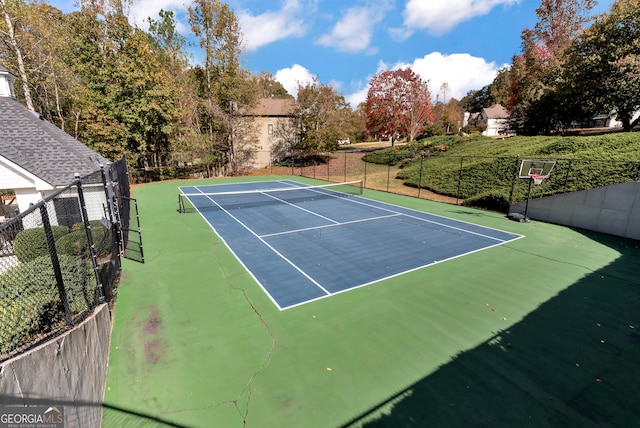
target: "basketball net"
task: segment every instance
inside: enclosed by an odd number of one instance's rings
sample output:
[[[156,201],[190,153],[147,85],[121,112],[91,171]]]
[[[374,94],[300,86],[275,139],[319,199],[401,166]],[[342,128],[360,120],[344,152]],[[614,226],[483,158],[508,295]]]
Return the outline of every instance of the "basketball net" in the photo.
[[[540,185],[545,178],[547,178],[547,176],[539,174],[531,174],[530,176],[536,185]]]

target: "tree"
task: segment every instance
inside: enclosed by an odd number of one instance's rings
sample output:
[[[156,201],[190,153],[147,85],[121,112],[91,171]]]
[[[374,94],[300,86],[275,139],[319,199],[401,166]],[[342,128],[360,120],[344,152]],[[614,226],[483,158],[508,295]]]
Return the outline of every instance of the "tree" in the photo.
[[[294,118],[281,118],[277,120],[272,137],[271,146],[271,158],[277,161],[280,161],[296,152],[301,153],[300,149],[301,135],[300,130],[301,128],[299,116]],[[309,151],[303,154],[307,155],[313,151]]]
[[[169,74],[160,60],[148,34],[137,28],[131,26],[123,13],[124,7],[120,2],[113,2],[112,7],[107,9],[102,4],[92,3],[84,6],[83,11],[71,14],[69,24],[75,36],[68,38],[72,53],[69,60],[74,71],[82,80],[85,86],[84,103],[82,107],[83,125],[79,132],[81,140],[109,159],[115,159],[126,153],[131,163],[141,166],[159,166],[157,155],[168,151],[174,134],[177,111],[176,106],[177,95]],[[151,156],[151,165],[148,159],[147,154]]]
[[[230,165],[233,174],[241,167],[241,160],[236,157],[245,139],[241,138],[242,130],[236,126],[239,122],[233,118],[245,107],[255,103],[257,95],[249,73],[240,67],[240,55],[242,51],[242,41],[238,19],[229,6],[217,0],[196,0],[193,6],[188,8],[191,29],[200,40],[200,46],[205,52],[204,66],[198,74],[204,79],[200,87],[203,102],[202,107],[203,119],[200,124],[205,127],[204,135],[220,164]]]
[[[11,0],[0,0],[0,9],[3,13],[5,28],[0,27],[2,29],[1,33],[6,44],[10,46],[11,51],[15,55],[19,77],[22,84],[23,94],[27,108],[33,111],[35,110],[32,101],[27,73],[22,51],[18,38],[14,21],[19,14],[25,10],[25,5],[22,0],[11,2]]]
[[[28,22],[28,26],[22,27],[25,31],[22,37],[25,55],[28,63],[29,79],[34,105],[43,117],[59,126],[62,130],[73,134],[74,130],[71,126],[74,122],[71,114],[74,105],[82,95],[81,83],[69,66],[68,61],[72,54],[69,49],[69,42],[70,36],[63,12],[45,3],[30,3],[25,11],[25,18]]]
[[[423,131],[427,123],[433,120],[431,97],[427,82],[423,80],[409,68],[396,70],[378,72],[371,80],[366,102],[367,128],[372,135],[379,139],[395,139],[406,136],[411,141]]]
[[[548,57],[553,60],[560,61],[564,59],[566,51],[571,45],[573,41],[581,32],[594,18],[588,14],[597,3],[597,0],[542,0],[540,5],[536,10],[536,14],[539,19],[535,26],[534,32],[535,38],[539,44],[549,51]]]
[[[348,118],[351,111],[343,96],[337,93],[335,89],[328,85],[319,84],[316,78],[313,81],[299,85],[297,103],[300,122],[300,140],[297,148],[303,154],[307,154],[313,151],[329,151],[337,149],[338,139],[349,137],[347,126]]]
[[[459,132],[462,125],[464,111],[459,101],[453,98],[449,98],[447,93],[448,89],[448,83],[444,82],[441,86],[438,94],[436,103],[433,108],[434,118],[434,122],[441,131],[446,134]]]
[[[260,98],[293,98],[287,91],[280,82],[276,81],[274,77],[271,73],[262,70],[256,78],[256,84],[258,87],[258,94]]]
[[[509,74],[509,93],[506,107],[510,110],[513,125],[521,134],[533,134],[546,133],[555,128],[566,126],[564,113],[561,108],[559,85],[561,81],[562,68],[567,59],[567,48],[592,18],[589,13],[596,3],[592,0],[543,0],[536,12],[539,20],[534,29],[525,29],[522,33],[522,54],[514,57]]]
[[[468,91],[466,95],[460,100],[460,104],[463,109],[468,112],[478,112],[482,110],[482,108],[487,107],[491,105],[490,87],[491,86],[487,85],[482,88],[478,90],[472,90]]]
[[[567,91],[576,99],[581,101],[582,109],[578,111],[583,117],[603,112],[615,112],[625,130],[631,130],[638,120],[632,122],[633,116],[640,108],[640,32],[640,0],[627,0],[614,3],[609,14],[605,14],[576,40],[571,51],[571,56],[565,71]]]
[[[161,10],[159,14],[160,20],[148,18],[151,43],[161,65],[169,77],[167,84],[174,87],[177,95],[176,104],[177,113],[174,136],[171,146],[172,155],[179,158],[187,156],[190,161],[195,158],[208,162],[207,156],[211,156],[202,134],[200,102],[195,75],[189,65],[190,56],[186,50],[186,39],[177,31],[177,23],[173,12]]]

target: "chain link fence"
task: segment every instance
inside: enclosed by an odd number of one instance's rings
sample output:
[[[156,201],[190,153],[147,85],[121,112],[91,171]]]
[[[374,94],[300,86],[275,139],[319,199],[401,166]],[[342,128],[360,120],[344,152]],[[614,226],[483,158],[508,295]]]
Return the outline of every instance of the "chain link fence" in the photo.
[[[129,222],[129,210],[122,210],[124,199],[130,196],[125,158],[84,177],[76,177],[72,183],[19,213],[0,223],[0,362],[70,328],[86,317],[96,305],[113,299],[121,267],[121,256],[127,243],[127,237],[123,235],[121,225]]]
[[[292,157],[289,165],[269,166],[270,173],[296,175],[334,182],[362,180],[364,188],[453,203],[480,201],[484,198],[499,198],[507,209],[509,204],[525,200],[529,197],[540,197],[560,193],[571,192],[638,180],[640,176],[640,160],[607,160],[564,158],[534,158],[538,160],[551,160],[557,162],[550,176],[539,186],[534,186],[529,193],[529,180],[518,178],[520,166],[524,158],[518,157],[486,157],[478,156],[458,157],[452,156],[440,157],[431,153],[418,153],[407,158],[393,153],[372,156],[370,152],[344,151],[314,157],[311,162]]]
[[[364,149],[360,150],[343,150],[302,156],[293,152],[283,159],[278,159],[269,151],[256,152],[251,165],[246,165],[245,169],[238,173],[249,175],[284,175],[301,176],[333,182],[344,182],[362,180],[364,188],[457,204],[466,203],[471,205],[501,210],[508,209],[508,205],[527,199],[559,193],[582,190],[630,181],[638,180],[640,172],[640,160],[581,159],[577,158],[534,158],[540,160],[555,160],[556,165],[551,175],[539,186],[533,186],[529,193],[529,180],[518,179],[519,168],[523,158],[516,156],[440,156],[438,151],[426,151],[412,145],[398,146],[391,150]],[[176,178],[203,178],[216,176],[216,165],[203,153],[187,154],[159,154],[149,155],[144,159],[155,159],[154,169],[148,167],[142,173],[148,181]]]

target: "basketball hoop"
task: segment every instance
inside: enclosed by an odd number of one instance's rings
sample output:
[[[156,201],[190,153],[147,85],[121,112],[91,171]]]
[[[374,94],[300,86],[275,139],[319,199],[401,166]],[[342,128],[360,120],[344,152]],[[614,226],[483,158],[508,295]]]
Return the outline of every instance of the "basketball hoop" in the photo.
[[[530,177],[536,185],[540,185],[544,179],[548,177],[548,176],[540,174],[531,174]]]

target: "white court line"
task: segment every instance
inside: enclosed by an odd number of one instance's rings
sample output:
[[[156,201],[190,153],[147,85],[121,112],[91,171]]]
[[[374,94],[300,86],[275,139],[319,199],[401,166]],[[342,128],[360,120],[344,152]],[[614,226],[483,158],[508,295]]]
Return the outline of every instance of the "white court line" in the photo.
[[[389,212],[395,214],[404,216],[418,220],[438,225],[444,227],[467,233],[479,236],[500,242],[510,242],[499,238],[494,237],[480,233],[471,231],[463,228],[449,225],[431,220],[415,216],[374,205],[357,200],[354,198],[343,198],[347,201]],[[309,189],[318,193],[327,194],[319,190],[321,189]],[[382,202],[380,202],[386,205],[392,205]],[[457,222],[459,220],[451,219]],[[477,226],[479,227],[486,228],[483,226]],[[466,224],[472,224],[471,222]],[[430,215],[432,214],[424,213]]]
[[[462,220],[458,220],[409,208],[399,206],[386,202],[374,201],[381,205],[395,207],[407,211],[427,215],[433,217],[452,220],[457,223],[466,224],[484,229],[492,229],[502,233],[514,236],[515,237],[507,240],[501,239],[453,226],[390,209],[370,203],[364,198],[355,196],[354,198],[344,198],[354,203],[391,213],[390,215],[310,228],[264,235],[266,237],[306,230],[338,226],[345,224],[402,216],[442,226],[448,228],[487,238],[499,242],[495,244],[445,259],[434,261],[418,267],[369,282],[334,292],[330,292],[290,261],[238,219],[209,197],[211,201],[269,248],[277,255],[323,291],[325,295],[321,296],[283,307],[276,301],[270,293],[246,266],[245,268],[279,310],[289,309],[369,285],[416,270],[473,253],[498,246],[524,237],[524,236],[486,226],[482,226]],[[337,198],[342,196],[324,192],[320,189],[311,189],[315,192]],[[223,238],[222,240],[240,263],[244,264]],[[301,187],[284,180],[277,181],[294,188]],[[215,228],[203,214],[198,210],[203,219],[215,230]],[[201,194],[206,195],[198,186],[194,186]],[[285,201],[281,201],[291,205],[296,206]],[[312,211],[304,210],[316,215]]]
[[[285,200],[276,197],[267,193],[263,193],[263,195],[270,197],[283,203],[311,214],[336,224],[341,224],[337,221],[310,210],[304,208],[295,204],[293,204]]]
[[[270,234],[260,235],[262,237],[270,237],[288,234],[313,230],[346,225],[363,222],[373,221],[377,220],[390,218],[400,216],[404,214],[398,213],[391,215],[367,218],[345,222],[338,223],[329,225],[325,225],[312,227],[281,232],[274,233]]]
[[[221,206],[214,200],[205,193],[201,191],[204,197],[205,196],[227,214],[259,240],[290,265],[308,279],[315,285],[328,295],[332,294],[320,284],[301,269],[277,250],[258,235],[250,228],[241,221],[234,216],[228,211]],[[207,220],[208,224],[210,222]],[[206,219],[207,218],[203,216]]]

